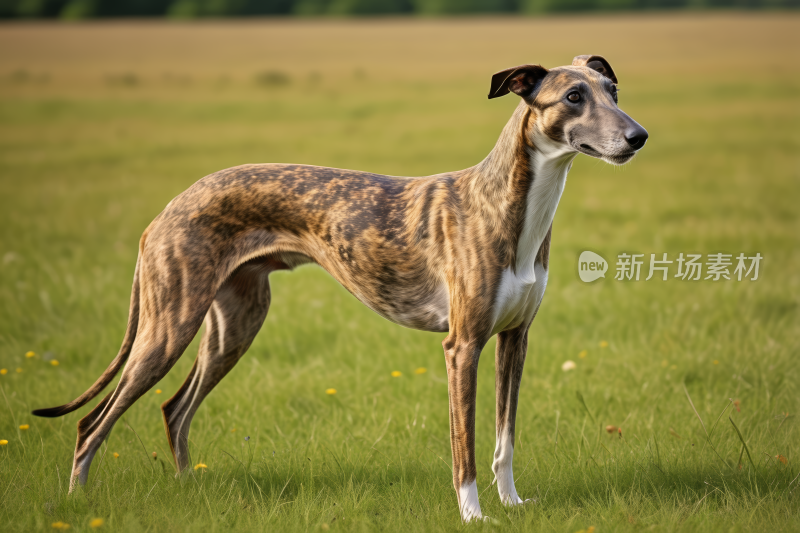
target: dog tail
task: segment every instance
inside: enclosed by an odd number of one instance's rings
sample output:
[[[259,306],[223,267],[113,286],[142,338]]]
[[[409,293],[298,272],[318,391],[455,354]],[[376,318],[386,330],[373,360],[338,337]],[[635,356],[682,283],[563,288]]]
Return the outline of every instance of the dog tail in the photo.
[[[62,416],[78,409],[90,401],[102,391],[114,378],[126,361],[131,351],[138,330],[140,305],[139,301],[140,291],[139,272],[144,238],[142,238],[142,244],[136,264],[133,283],[127,328],[122,345],[116,357],[92,386],[85,392],[73,401],[61,406],[31,411],[33,415],[42,417],[53,418]]]

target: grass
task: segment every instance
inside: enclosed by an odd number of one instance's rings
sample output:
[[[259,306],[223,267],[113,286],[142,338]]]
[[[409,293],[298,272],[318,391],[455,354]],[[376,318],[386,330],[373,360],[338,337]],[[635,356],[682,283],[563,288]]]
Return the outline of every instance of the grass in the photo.
[[[98,517],[113,531],[400,530],[649,531],[796,531],[800,527],[798,495],[799,317],[800,78],[792,60],[800,18],[792,13],[572,18],[273,22],[26,24],[0,26],[0,79],[0,369],[0,440],[0,525],[4,531],[49,530],[57,521],[83,532]],[[566,64],[574,55],[599,52],[609,58],[621,81],[621,106],[648,129],[652,139],[632,164],[619,169],[579,156],[556,217],[547,297],[532,328],[518,416],[515,470],[519,494],[539,499],[536,505],[506,510],[499,501],[490,470],[494,443],[493,340],[486,348],[480,368],[476,443],[482,508],[495,524],[461,525],[451,481],[446,382],[440,335],[405,330],[371,313],[316,266],[272,275],[273,304],[264,328],[245,357],[199,409],[190,436],[193,462],[208,465],[175,480],[158,406],[179,388],[194,359],[196,342],[162,382],[125,414],[96,458],[86,490],[66,496],[77,421],[90,407],[60,419],[33,419],[31,409],[65,403],[87,389],[116,353],[124,331],[138,236],[169,200],[205,174],[243,162],[303,162],[403,175],[422,175],[471,166],[488,153],[515,104],[512,98],[486,101],[490,73],[518,63]],[[758,282],[613,281],[614,258],[619,253],[756,253],[764,255]],[[577,278],[577,257],[584,249],[600,253],[612,264],[607,279],[586,285]],[[576,370],[561,371],[565,360],[575,360]]]

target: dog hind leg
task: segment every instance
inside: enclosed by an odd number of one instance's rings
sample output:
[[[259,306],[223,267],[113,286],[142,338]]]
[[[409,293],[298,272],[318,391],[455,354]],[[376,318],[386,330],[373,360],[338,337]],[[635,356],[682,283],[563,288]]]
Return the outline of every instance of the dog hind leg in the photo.
[[[69,493],[73,491],[77,482],[83,485],[87,482],[91,462],[102,441],[107,437],[116,422],[133,403],[165,376],[189,344],[201,326],[205,310],[194,313],[182,322],[170,312],[148,314],[145,310],[140,317],[139,330],[126,366],[115,390],[104,398],[95,408],[78,423],[78,434],[70,483]],[[197,308],[208,308],[208,302],[197,302]],[[143,306],[143,309],[153,309],[153,306]],[[177,324],[168,328],[164,324]]]
[[[268,262],[251,262],[240,266],[218,291],[205,320],[206,328],[202,338],[197,358],[186,380],[176,394],[162,405],[165,428],[178,472],[182,471],[191,465],[188,446],[188,435],[193,416],[204,399],[219,382],[235,365],[247,350],[264,322],[270,304],[269,273],[275,270],[275,264]]]

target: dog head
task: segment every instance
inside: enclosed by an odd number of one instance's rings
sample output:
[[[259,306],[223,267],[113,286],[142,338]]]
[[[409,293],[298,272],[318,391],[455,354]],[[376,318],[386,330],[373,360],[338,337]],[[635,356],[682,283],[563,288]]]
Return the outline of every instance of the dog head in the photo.
[[[648,137],[647,131],[618,107],[617,78],[609,63],[601,56],[582,55],[574,58],[571,66],[558,67],[549,70],[539,65],[525,65],[498,72],[492,78],[489,98],[495,98],[512,92],[520,96],[533,111],[536,129],[558,144],[574,152],[579,152],[618,165],[628,162],[645,143]]]

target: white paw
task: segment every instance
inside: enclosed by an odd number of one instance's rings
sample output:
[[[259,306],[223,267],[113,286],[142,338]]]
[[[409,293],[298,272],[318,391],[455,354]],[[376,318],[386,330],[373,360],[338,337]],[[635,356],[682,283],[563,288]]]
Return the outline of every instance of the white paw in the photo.
[[[459,494],[460,512],[463,522],[480,521],[484,519],[479,505],[476,481],[471,482],[459,488]]]
[[[525,502],[521,499],[515,494],[510,494],[503,496],[502,494],[500,497],[502,503],[506,506],[510,506],[519,505]]]
[[[517,496],[513,497],[509,497],[502,499],[504,505],[509,506],[514,506],[532,504],[536,504],[537,500],[533,498],[523,500]]]
[[[464,523],[487,523],[493,525],[500,525],[499,521],[491,517],[483,515],[473,515],[468,518],[461,517]]]
[[[480,514],[471,514],[469,515],[462,515],[462,521],[465,523],[477,522],[481,522],[486,520],[489,518]]]

